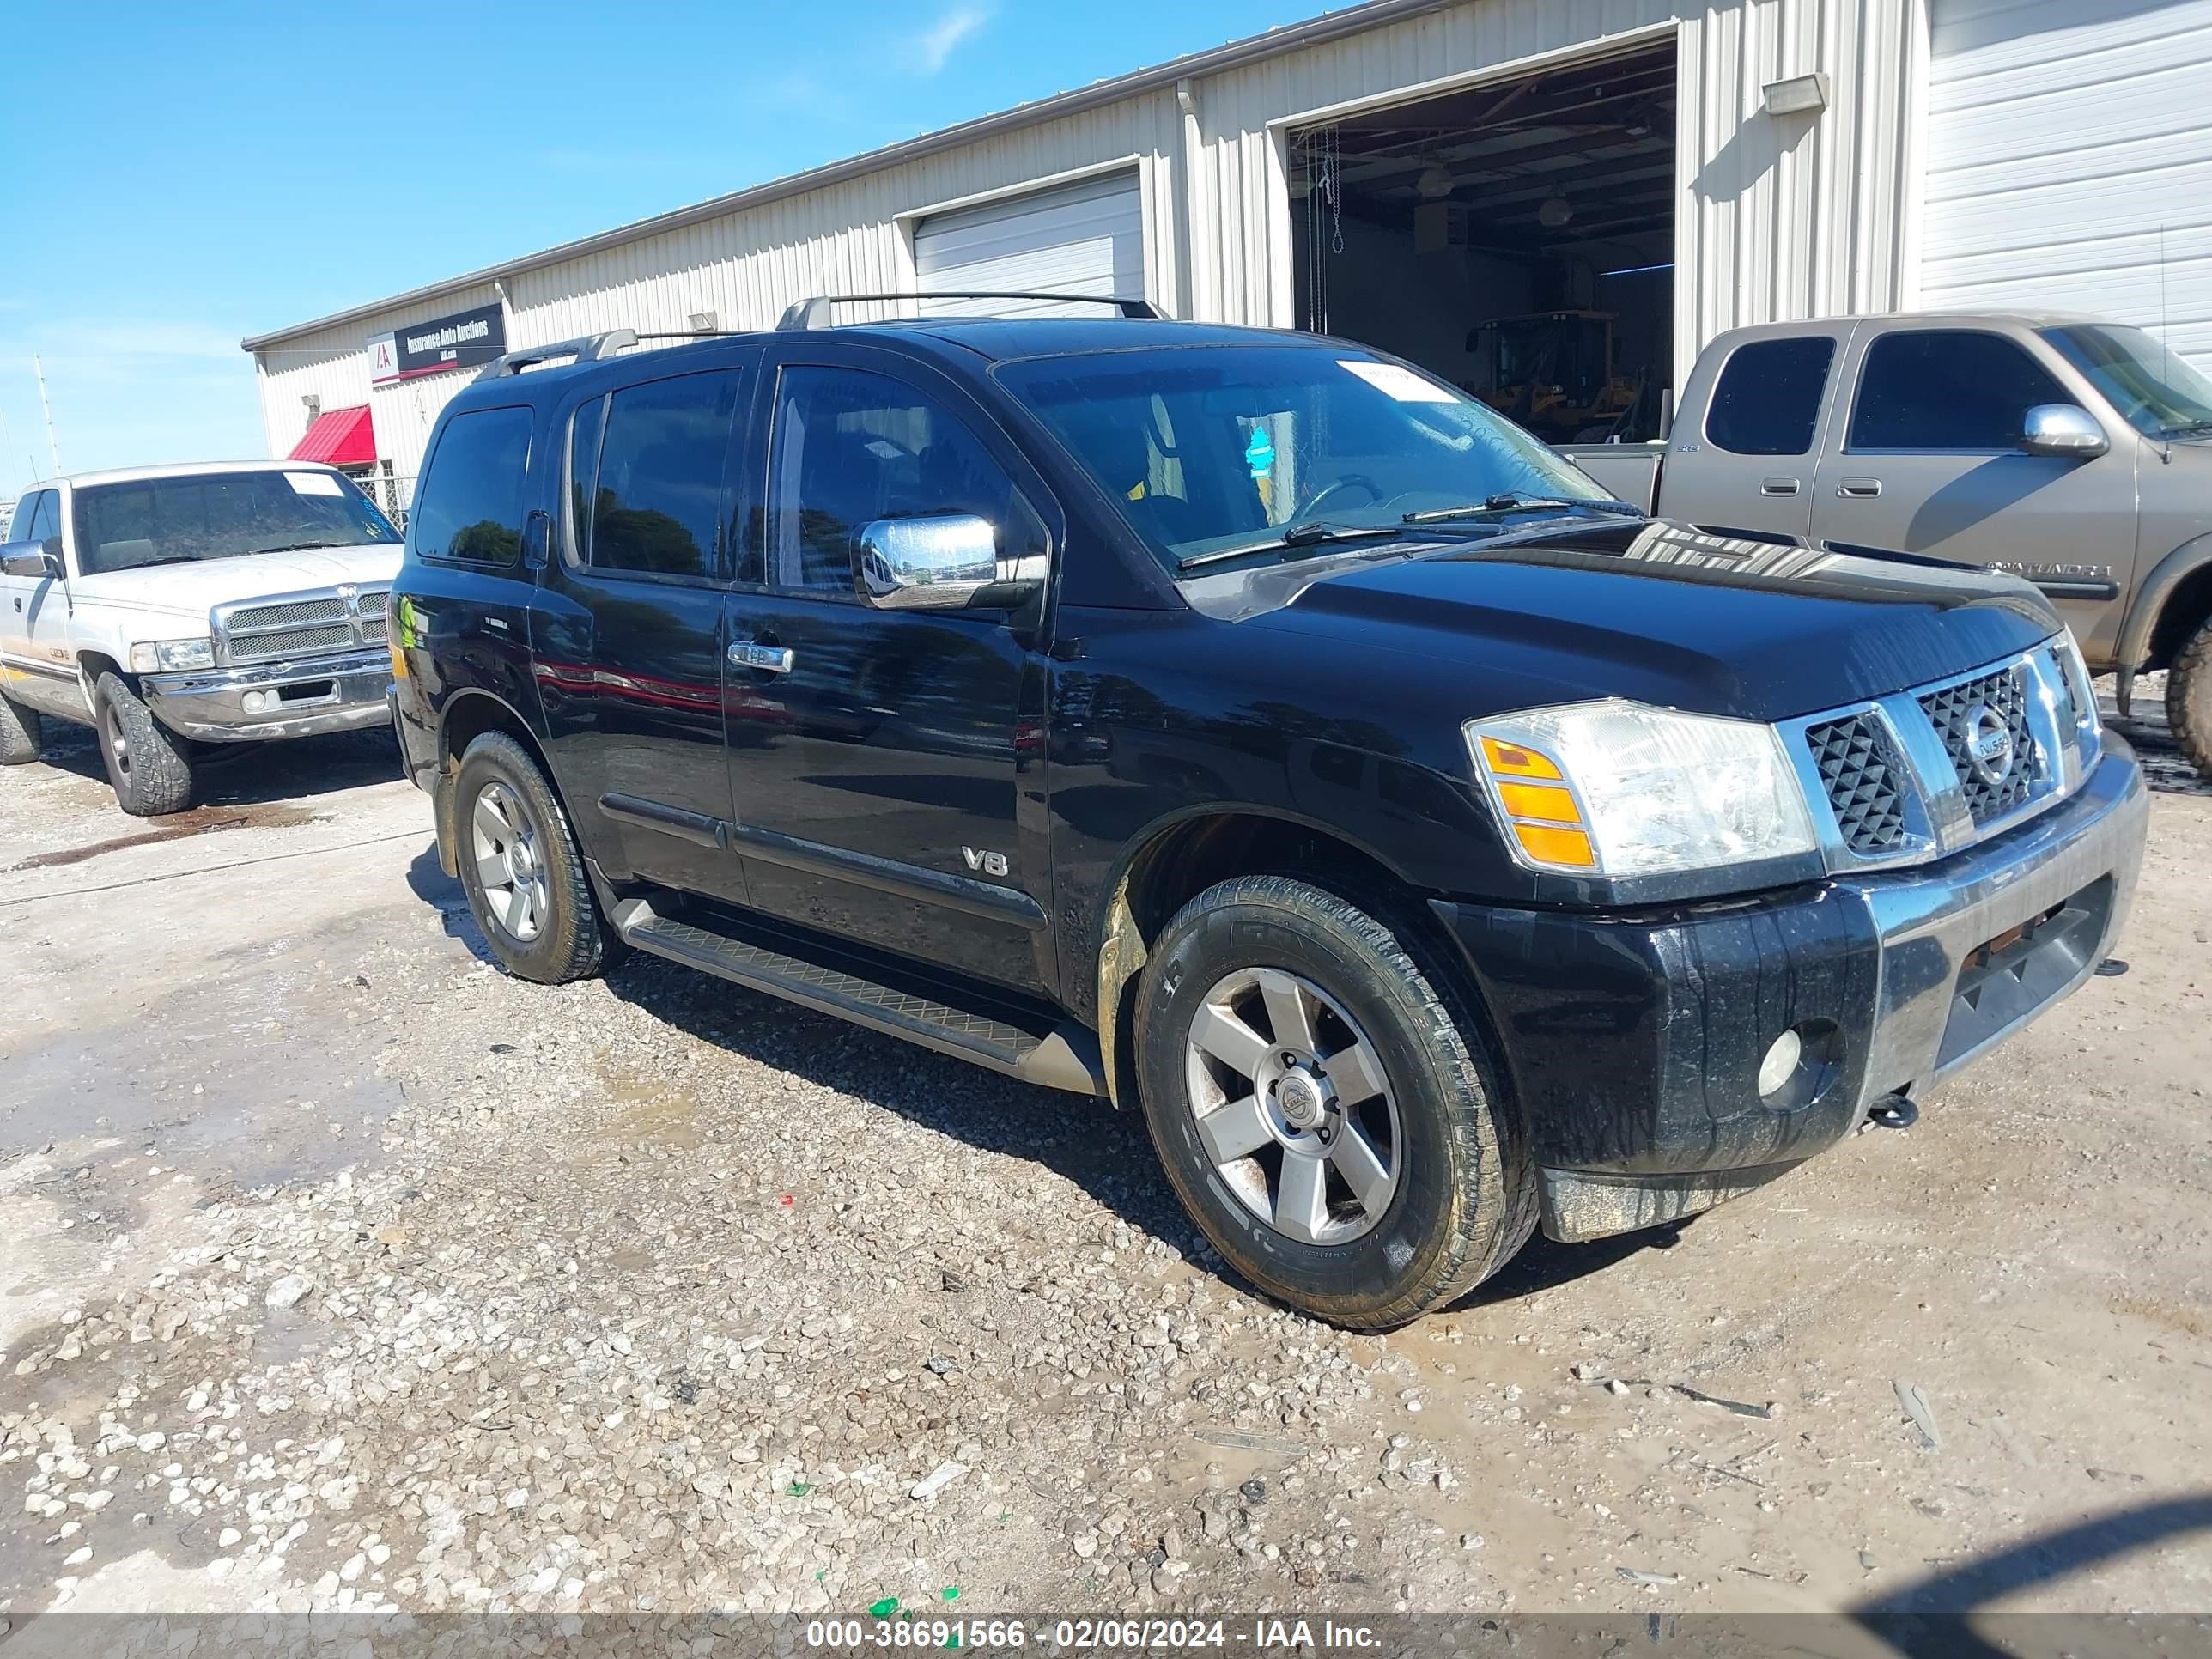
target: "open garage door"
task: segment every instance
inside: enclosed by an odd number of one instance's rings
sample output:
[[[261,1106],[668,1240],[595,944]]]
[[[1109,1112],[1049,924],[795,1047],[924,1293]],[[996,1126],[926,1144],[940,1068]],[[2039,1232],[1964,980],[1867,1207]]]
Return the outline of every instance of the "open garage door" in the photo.
[[[915,231],[915,253],[919,289],[933,290],[1049,292],[1126,298],[1144,296],[1144,253],[1141,199],[1138,175],[1131,169],[1060,188],[1024,195],[922,220]],[[1089,314],[1084,307],[924,301],[923,313]]]
[[[1484,398],[1553,442],[1656,436],[1673,374],[1676,50],[1672,40],[1350,117],[1291,134],[1295,289],[1299,326],[1365,342],[1412,360]]]
[[[1932,33],[1921,297],[1926,307],[1951,309],[2088,311],[2166,332],[2166,343],[2200,368],[2212,369],[2212,126],[2204,118],[2205,89],[2212,76],[2212,0],[1936,0]]]

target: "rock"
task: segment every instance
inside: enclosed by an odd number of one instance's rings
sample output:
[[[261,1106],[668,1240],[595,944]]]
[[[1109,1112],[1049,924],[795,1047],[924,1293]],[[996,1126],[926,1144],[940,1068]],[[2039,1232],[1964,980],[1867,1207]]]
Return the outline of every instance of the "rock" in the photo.
[[[237,1528],[226,1527],[218,1534],[218,1547],[227,1549],[232,1547],[241,1541],[242,1534]]]
[[[313,1287],[313,1280],[307,1275],[294,1273],[283,1276],[271,1284],[265,1295],[265,1304],[271,1309],[287,1309],[295,1305],[308,1294]]]
[[[64,1565],[72,1567],[81,1565],[90,1560],[94,1552],[89,1546],[83,1546],[70,1553],[64,1559]]]
[[[937,1466],[930,1474],[909,1487],[908,1496],[915,1500],[933,1500],[943,1489],[966,1474],[969,1466],[947,1459]]]

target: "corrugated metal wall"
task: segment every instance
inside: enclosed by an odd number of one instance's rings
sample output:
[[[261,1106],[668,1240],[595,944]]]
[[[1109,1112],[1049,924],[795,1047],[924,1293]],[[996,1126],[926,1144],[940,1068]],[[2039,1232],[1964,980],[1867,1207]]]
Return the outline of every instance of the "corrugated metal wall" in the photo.
[[[1130,157],[1138,164],[1144,193],[1148,294],[1184,317],[1287,326],[1292,320],[1290,214],[1283,157],[1288,131],[1349,106],[1501,72],[1539,57],[1677,29],[1680,70],[1677,358],[1685,367],[1713,332],[1743,323],[1898,304],[1916,100],[1925,40],[1912,0],[1469,0],[1461,4],[1221,72],[1194,84],[1195,118],[1186,124],[1173,89],[1159,89],[507,278],[510,344],[539,343],[615,327],[680,330],[690,314],[712,311],[723,328],[765,328],[796,297],[911,286],[911,222],[923,210]],[[264,406],[272,449],[282,453],[305,428],[301,392],[321,392],[325,408],[359,399],[367,375],[335,357],[377,332],[490,300],[489,289],[462,289],[404,310],[279,343],[264,353]],[[374,399],[380,450],[411,475],[436,408],[465,378],[453,374],[380,390]],[[1819,69],[1832,77],[1831,107],[1818,116],[1768,118],[1760,101],[1766,82]],[[1187,170],[1182,155],[1187,125],[1196,144]],[[1191,230],[1188,281],[1179,239]]]

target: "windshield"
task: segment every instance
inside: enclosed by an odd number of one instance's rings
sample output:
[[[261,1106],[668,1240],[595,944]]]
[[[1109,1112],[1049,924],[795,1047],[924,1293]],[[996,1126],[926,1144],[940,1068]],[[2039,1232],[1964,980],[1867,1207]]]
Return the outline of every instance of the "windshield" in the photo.
[[[2212,380],[2140,329],[2117,325],[2086,325],[2053,327],[2041,331],[2042,337],[2077,368],[2138,431],[2155,438],[2212,434]]]
[[[74,522],[80,569],[88,575],[162,564],[236,557],[287,549],[358,546],[400,541],[399,532],[351,483],[337,474],[319,471],[258,470],[228,473],[192,474],[82,487],[74,491]]]
[[[1537,441],[1455,388],[1346,347],[1266,345],[1172,348],[1020,362],[999,370],[1000,383],[1036,412],[1108,494],[1137,533],[1171,568],[1238,550],[1281,547],[1289,526],[1399,531],[1408,514],[1496,511],[1498,497],[1603,504],[1613,498]]]

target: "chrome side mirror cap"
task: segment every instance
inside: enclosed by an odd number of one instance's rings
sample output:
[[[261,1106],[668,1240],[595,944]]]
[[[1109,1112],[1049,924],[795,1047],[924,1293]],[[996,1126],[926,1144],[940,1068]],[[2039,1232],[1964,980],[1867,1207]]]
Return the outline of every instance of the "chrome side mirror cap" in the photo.
[[[2051,404],[2034,406],[2026,413],[2021,448],[2032,454],[2075,459],[2091,459],[2107,453],[2111,445],[2100,424],[2087,410],[2073,404]]]
[[[863,527],[857,538],[854,557],[855,591],[861,601],[873,608],[890,610],[933,610],[1012,605],[1032,580],[1042,575],[1041,561],[1001,559],[995,530],[988,520],[969,514],[875,520]]]
[[[59,579],[63,574],[60,560],[49,544],[27,541],[9,544],[0,550],[0,572],[13,576],[38,580]]]

